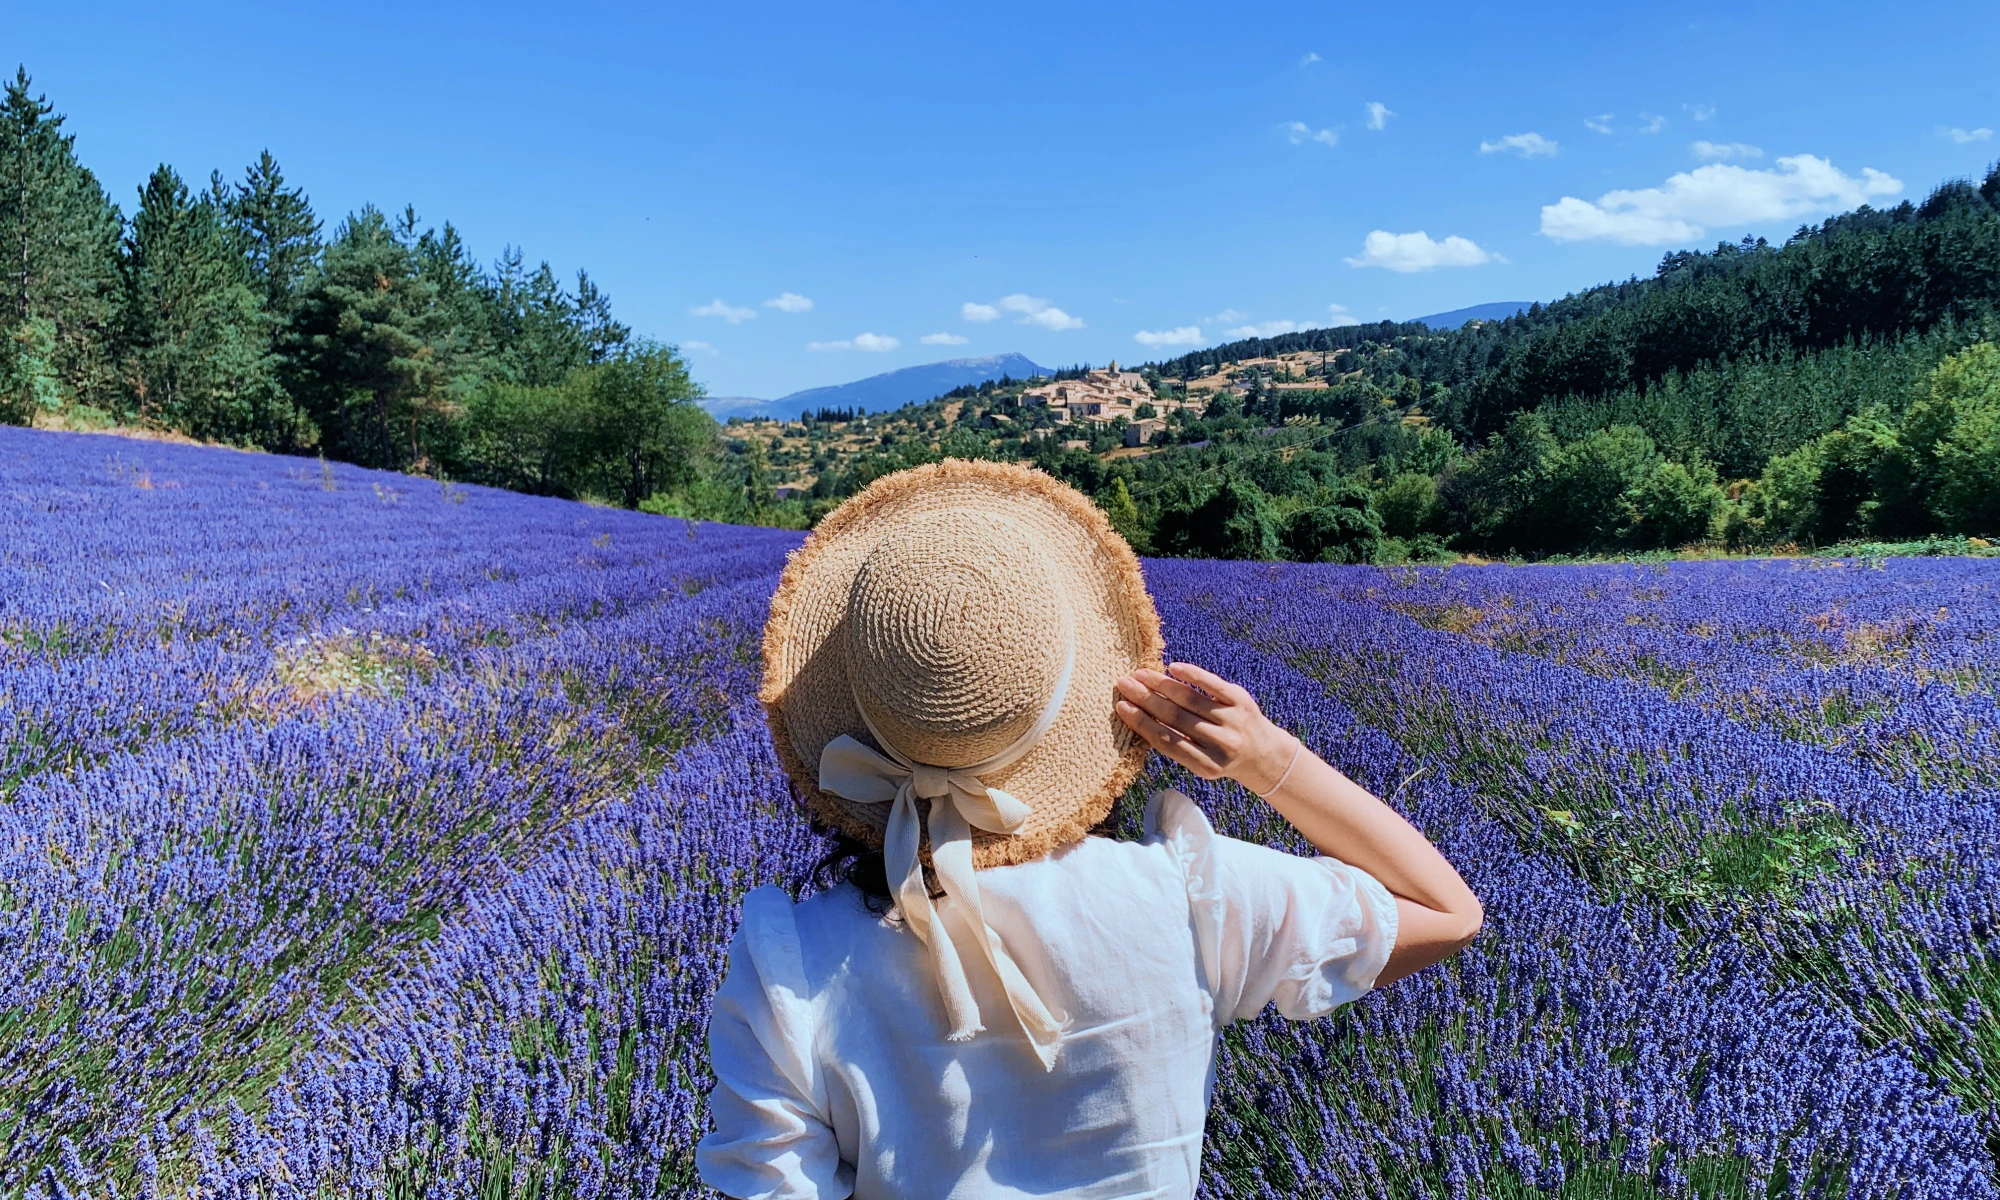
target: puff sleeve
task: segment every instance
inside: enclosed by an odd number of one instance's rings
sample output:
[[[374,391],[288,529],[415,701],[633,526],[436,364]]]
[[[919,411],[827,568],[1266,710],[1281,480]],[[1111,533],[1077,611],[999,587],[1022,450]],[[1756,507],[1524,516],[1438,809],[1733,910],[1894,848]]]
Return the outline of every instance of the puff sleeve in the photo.
[[[728,952],[728,970],[714,1000],[708,1036],[711,1064],[717,1082],[708,1100],[713,1129],[697,1146],[696,1165],[703,1183],[737,1200],[841,1200],[852,1193],[853,1169],[842,1163],[828,1113],[825,1083],[814,1052],[814,1013],[790,897],[767,885],[744,898],[742,924]]]
[[[1303,857],[1216,834],[1201,810],[1183,793],[1156,792],[1147,808],[1146,829],[1164,841],[1180,863],[1187,882],[1191,919],[1217,1026],[1254,1017],[1269,1003],[1290,1020],[1318,1018],[1370,991],[1396,942],[1397,911],[1393,897],[1368,873],[1329,856]]]

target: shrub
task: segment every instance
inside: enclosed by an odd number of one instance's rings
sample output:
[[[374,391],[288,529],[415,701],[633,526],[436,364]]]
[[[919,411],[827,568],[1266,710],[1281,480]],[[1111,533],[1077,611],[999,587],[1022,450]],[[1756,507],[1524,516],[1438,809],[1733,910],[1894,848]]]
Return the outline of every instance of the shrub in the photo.
[[[1374,506],[1380,516],[1383,530],[1391,536],[1408,539],[1429,528],[1437,511],[1437,481],[1429,474],[1413,471],[1399,474],[1387,482],[1375,495]]]
[[[1660,462],[1632,498],[1638,518],[1633,541],[1646,546],[1671,548],[1709,539],[1726,500],[1713,467],[1703,463],[1691,467],[1669,460]]]
[[[1297,562],[1364,563],[1378,560],[1383,527],[1366,490],[1352,485],[1338,485],[1315,492],[1313,503],[1292,513],[1286,520],[1282,537],[1288,556]]]
[[[1981,535],[2000,531],[2000,347],[1985,341],[1943,361],[1928,377],[1928,394],[1910,407],[1902,424],[1902,442],[1908,447],[1926,487],[1929,510],[1948,531]]]
[[[1185,480],[1171,487],[1154,530],[1154,545],[1161,553],[1183,557],[1277,560],[1281,548],[1278,523],[1266,496],[1250,482],[1231,476],[1209,489]]]

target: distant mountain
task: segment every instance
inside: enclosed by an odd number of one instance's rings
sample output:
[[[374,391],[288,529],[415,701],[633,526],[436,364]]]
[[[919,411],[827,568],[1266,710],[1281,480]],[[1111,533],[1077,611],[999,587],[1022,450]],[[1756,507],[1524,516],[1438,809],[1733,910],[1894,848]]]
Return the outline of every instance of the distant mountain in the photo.
[[[710,396],[703,399],[700,403],[717,421],[725,422],[733,417],[750,417],[771,415],[776,409],[780,402],[761,398],[740,396]]]
[[[1017,379],[1054,374],[1018,352],[948,360],[903,368],[844,384],[805,389],[773,401],[747,397],[709,397],[701,403],[719,422],[734,417],[772,416],[787,420],[820,408],[864,408],[874,413],[926,401],[965,384],[976,384],[1006,376]]]
[[[1491,321],[1502,320],[1530,307],[1533,301],[1492,302],[1411,319],[1416,322],[1420,322],[1437,329],[1457,329],[1472,320]]]

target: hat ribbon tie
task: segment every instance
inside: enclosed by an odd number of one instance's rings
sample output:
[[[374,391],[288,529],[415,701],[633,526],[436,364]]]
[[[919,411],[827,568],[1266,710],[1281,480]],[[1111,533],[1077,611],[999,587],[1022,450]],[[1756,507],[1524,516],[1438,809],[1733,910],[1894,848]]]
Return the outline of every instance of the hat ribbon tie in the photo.
[[[955,946],[944,928],[923,875],[920,850],[923,831],[914,800],[930,799],[929,825],[933,868],[965,932],[998,977],[1015,1016],[1045,1069],[1052,1069],[1065,1023],[1052,1015],[986,921],[973,865],[971,828],[1009,835],[1019,830],[1031,814],[1030,806],[1006,791],[984,785],[981,774],[1002,769],[1021,758],[1052,725],[1066,695],[1074,659],[1073,641],[1057,684],[1037,723],[1008,747],[980,763],[954,770],[916,763],[901,754],[862,716],[887,756],[843,734],[821,752],[819,788],[858,803],[892,803],[884,839],[884,862],[905,922],[928,949],[951,1026],[950,1040],[963,1041],[986,1029]]]

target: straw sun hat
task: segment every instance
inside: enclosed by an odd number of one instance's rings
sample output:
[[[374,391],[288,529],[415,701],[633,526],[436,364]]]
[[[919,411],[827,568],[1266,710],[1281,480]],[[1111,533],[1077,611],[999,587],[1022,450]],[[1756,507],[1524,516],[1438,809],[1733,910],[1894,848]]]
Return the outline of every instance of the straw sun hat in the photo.
[[[955,1039],[983,1029],[954,946],[928,893],[919,862],[931,864],[970,951],[995,969],[1044,1065],[1050,1064],[1062,1021],[1041,1006],[982,917],[973,869],[1027,862],[1084,837],[1137,775],[1148,750],[1113,713],[1114,681],[1141,666],[1161,666],[1160,625],[1132,550],[1087,497],[1043,473],[1013,465],[951,460],[883,477],[831,513],[792,556],[777,587],[764,637],[763,700],[777,754],[810,809],[822,821],[882,851],[904,921],[931,949]]]

